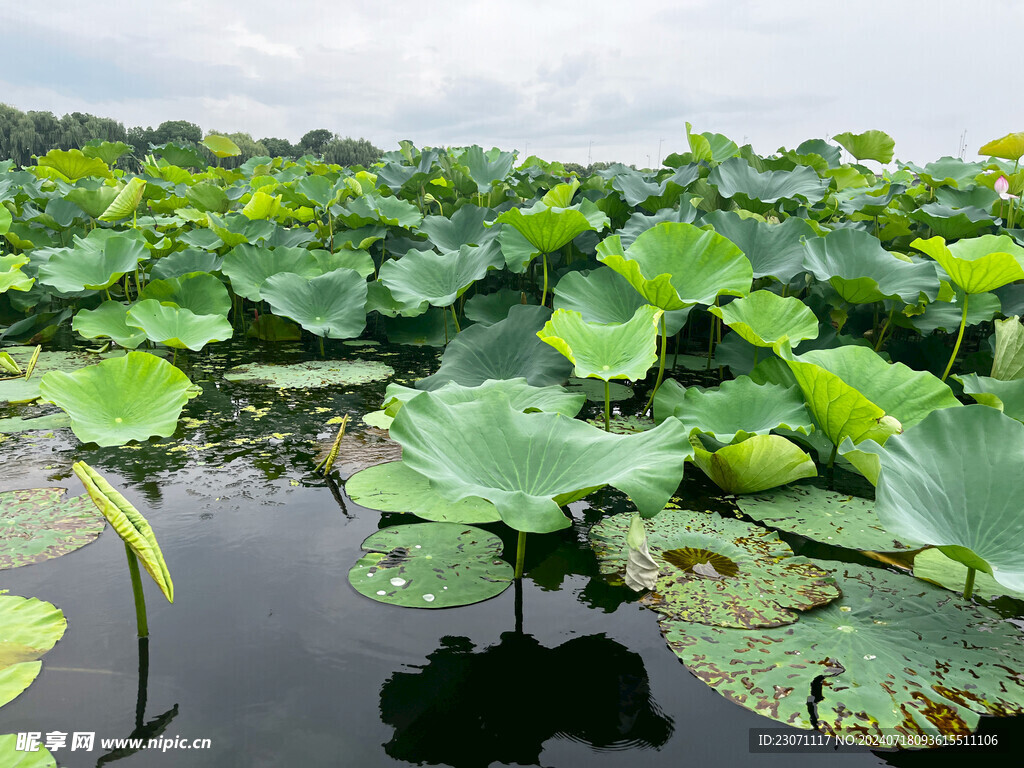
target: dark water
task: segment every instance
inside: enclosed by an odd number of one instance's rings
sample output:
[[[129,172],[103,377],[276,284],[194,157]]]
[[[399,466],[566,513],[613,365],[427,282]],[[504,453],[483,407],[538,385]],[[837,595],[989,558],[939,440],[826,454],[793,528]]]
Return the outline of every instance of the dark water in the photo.
[[[348,500],[342,489],[311,474],[317,442],[334,436],[326,420],[341,413],[362,414],[378,407],[385,384],[302,394],[223,382],[216,373],[225,366],[265,354],[237,345],[216,356],[196,355],[190,375],[204,386],[204,396],[188,405],[178,434],[137,447],[99,449],[80,445],[68,432],[16,437],[0,443],[0,490],[56,484],[82,491],[69,465],[82,458],[104,473],[153,523],[175,583],[175,605],[169,605],[147,579],[151,639],[139,644],[123,545],[109,528],[96,542],[64,557],[0,573],[0,588],[50,601],[65,611],[70,626],[64,638],[43,660],[43,672],[24,694],[0,710],[0,733],[30,731],[96,732],[97,739],[135,736],[212,740],[210,750],[135,751],[57,751],[61,766],[347,766],[446,765],[464,768],[519,764],[559,768],[661,766],[961,765],[972,757],[1003,766],[1018,755],[1021,719],[984,719],[981,733],[999,733],[1004,749],[906,754],[750,754],[748,730],[777,725],[734,705],[692,677],[662,641],[654,614],[635,605],[633,593],[603,581],[586,541],[587,528],[622,502],[616,493],[600,493],[573,507],[578,525],[562,533],[530,537],[523,586],[479,605],[438,611],[399,609],[361,598],[347,583],[347,571],[359,556],[361,541],[379,527],[407,520],[363,509]],[[354,357],[383,357],[408,381],[437,364],[431,351],[338,347],[333,352]],[[689,467],[683,490],[709,504],[709,490]],[[306,359],[305,350],[288,346],[275,359]],[[515,550],[512,536],[491,525],[505,540],[507,552]]]

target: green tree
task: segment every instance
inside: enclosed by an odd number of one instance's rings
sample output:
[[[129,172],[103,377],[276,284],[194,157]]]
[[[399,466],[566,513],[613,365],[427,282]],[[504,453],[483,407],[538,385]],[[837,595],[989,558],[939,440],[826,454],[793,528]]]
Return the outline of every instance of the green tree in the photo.
[[[354,139],[349,137],[343,138],[335,136],[324,147],[323,154],[325,162],[346,166],[360,165],[366,167],[378,161],[382,155],[382,151],[364,138]]]
[[[322,155],[328,143],[337,137],[330,130],[322,128],[312,130],[303,135],[298,146],[301,154],[311,154]]]

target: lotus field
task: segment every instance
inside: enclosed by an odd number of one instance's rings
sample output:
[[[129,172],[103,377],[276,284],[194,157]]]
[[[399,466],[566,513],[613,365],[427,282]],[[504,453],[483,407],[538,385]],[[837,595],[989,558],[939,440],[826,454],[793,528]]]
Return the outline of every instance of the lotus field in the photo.
[[[193,540],[139,489],[182,470],[219,500],[228,462],[255,460],[269,480],[289,470],[295,497],[327,487],[374,530],[341,568],[365,615],[384,610],[395,628],[428,612],[489,601],[511,587],[522,624],[522,581],[544,570],[545,541],[575,536],[588,557],[576,570],[640,606],[689,673],[767,726],[784,725],[835,735],[965,736],[982,726],[982,717],[1024,714],[1024,641],[1012,618],[1024,616],[1024,214],[1024,132],[991,141],[970,161],[946,156],[923,166],[894,161],[894,140],[879,130],[814,139],[763,157],[719,134],[690,131],[687,148],[651,171],[616,164],[582,179],[556,163],[496,150],[401,147],[370,168],[328,165],[317,158],[252,158],[236,170],[207,165],[193,147],[152,146],[137,175],[115,168],[127,145],[105,143],[49,153],[23,168],[0,162],[0,454],[7,466],[0,489],[0,569],[42,570],[98,538],[123,538],[129,573],[111,565],[122,602],[132,581],[137,635],[148,635],[147,607],[165,628],[175,624],[174,552]],[[42,583],[36,597],[0,595],[0,706],[17,699],[47,666],[41,655],[76,636]],[[11,483],[23,459],[46,469],[55,484],[30,489]],[[245,442],[216,432],[274,407]],[[235,393],[266,393],[266,407],[214,405]],[[229,139],[210,135],[203,143],[219,158],[239,153]],[[66,449],[47,455],[46,440],[63,440]],[[350,405],[358,392],[374,392],[366,406]],[[302,435],[287,419],[316,422]]]

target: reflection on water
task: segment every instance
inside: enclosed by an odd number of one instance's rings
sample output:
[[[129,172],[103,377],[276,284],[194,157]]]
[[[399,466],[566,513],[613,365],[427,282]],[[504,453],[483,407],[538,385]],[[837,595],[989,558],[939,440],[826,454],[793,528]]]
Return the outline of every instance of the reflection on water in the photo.
[[[506,631],[498,643],[478,650],[467,637],[444,636],[441,646],[427,657],[427,664],[393,674],[380,689],[381,720],[395,729],[392,739],[383,746],[389,756],[411,762],[447,765],[457,768],[484,768],[494,763],[536,765],[545,742],[552,738],[572,739],[598,750],[660,748],[674,732],[673,723],[652,699],[648,677],[640,656],[601,634],[573,638],[552,649],[541,645],[532,635]]]

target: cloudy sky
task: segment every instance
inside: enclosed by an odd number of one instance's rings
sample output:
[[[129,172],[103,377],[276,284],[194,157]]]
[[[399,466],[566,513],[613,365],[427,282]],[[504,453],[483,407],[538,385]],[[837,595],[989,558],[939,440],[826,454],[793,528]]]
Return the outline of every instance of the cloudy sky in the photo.
[[[0,72],[0,100],[24,110],[83,111],[145,126],[182,118],[208,129],[296,139],[309,129],[323,127],[393,150],[403,137],[421,145],[492,145],[562,161],[613,160],[645,166],[686,147],[685,126],[723,133],[763,154],[807,139],[878,128],[895,136],[897,158],[922,163],[958,151],[965,130],[968,160],[986,140],[1024,129],[1024,100],[1019,95],[1019,37],[1024,25],[1024,5],[1013,0],[873,0],[808,2],[740,0],[609,1],[539,0],[409,2],[392,0],[200,2],[195,0],[110,1],[100,6],[78,0],[0,0],[0,22],[4,31],[4,62]]]

